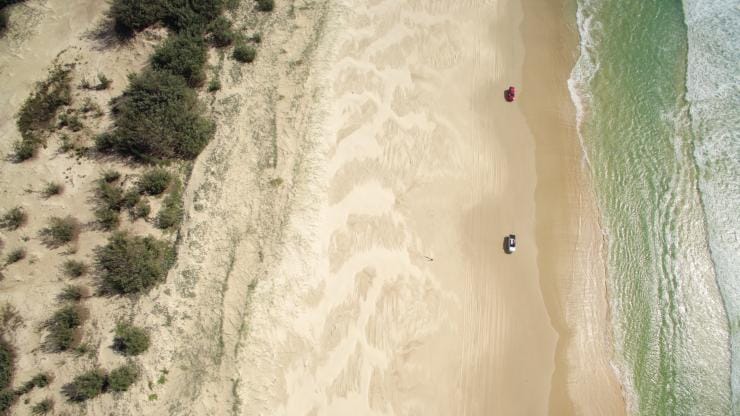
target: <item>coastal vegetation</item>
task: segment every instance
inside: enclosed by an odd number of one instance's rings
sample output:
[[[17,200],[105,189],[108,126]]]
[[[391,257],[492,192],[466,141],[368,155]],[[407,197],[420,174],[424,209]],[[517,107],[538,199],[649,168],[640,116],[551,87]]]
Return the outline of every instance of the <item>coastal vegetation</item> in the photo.
[[[133,356],[141,354],[149,348],[150,343],[150,339],[147,331],[141,328],[125,323],[119,323],[116,328],[113,348],[120,353],[127,356]]]
[[[174,250],[165,241],[161,241],[149,236],[145,237],[131,236],[125,233],[118,232],[113,234],[106,245],[97,249],[96,256],[96,262],[102,287],[107,293],[124,294],[130,294],[144,292],[163,280],[174,259]]]

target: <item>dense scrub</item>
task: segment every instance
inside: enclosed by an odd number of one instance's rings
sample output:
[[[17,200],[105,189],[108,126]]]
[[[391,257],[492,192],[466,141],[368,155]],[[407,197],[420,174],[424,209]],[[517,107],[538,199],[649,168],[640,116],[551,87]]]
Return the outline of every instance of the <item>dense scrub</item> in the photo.
[[[131,77],[130,84],[122,96],[114,102],[115,128],[112,133],[97,137],[97,147],[102,150],[111,150],[143,160],[176,158],[187,159],[195,158],[205,146],[213,135],[215,128],[212,122],[203,117],[203,109],[198,101],[195,91],[189,88],[184,79],[167,71],[155,70],[147,70],[140,75]]]
[[[15,355],[13,347],[4,339],[0,337],[0,390],[9,388],[12,382],[14,371],[14,365]]]
[[[78,402],[82,402],[102,394],[105,390],[107,380],[107,376],[105,372],[99,369],[94,369],[77,376],[73,381],[64,387],[64,392],[70,401]]]
[[[204,69],[207,59],[207,46],[203,36],[189,32],[171,36],[157,49],[151,59],[151,65],[153,69],[167,71],[184,78],[190,86],[194,87],[202,85],[205,79],[205,73]]]
[[[151,195],[158,195],[166,190],[172,180],[172,176],[166,169],[160,168],[155,168],[147,171],[142,175],[137,184],[140,193]]]
[[[182,185],[179,180],[175,180],[171,190],[167,196],[163,201],[162,206],[157,215],[157,227],[161,229],[174,229],[178,227],[182,220],[184,211],[182,197]]]
[[[111,9],[111,14],[115,21],[117,31],[123,35],[130,35],[155,23],[161,21],[171,28],[177,31],[182,31],[186,29],[203,28],[221,13],[225,2],[221,0],[153,0],[149,1],[133,0],[114,0]]]
[[[108,292],[123,294],[136,293],[147,291],[159,282],[163,281],[174,259],[173,249],[166,242],[157,240],[151,237],[130,236],[124,233],[116,233],[110,237],[107,245],[98,248],[96,254],[96,262],[103,289]]]
[[[134,364],[130,363],[121,366],[111,371],[107,380],[107,387],[110,392],[121,392],[126,391],[139,379],[140,373],[139,369]]]

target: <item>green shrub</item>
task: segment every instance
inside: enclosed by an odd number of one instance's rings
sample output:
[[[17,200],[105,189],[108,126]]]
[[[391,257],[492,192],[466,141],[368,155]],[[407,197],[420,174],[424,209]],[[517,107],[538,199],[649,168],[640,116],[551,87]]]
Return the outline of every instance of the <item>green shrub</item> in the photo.
[[[141,199],[141,194],[138,188],[133,188],[126,191],[123,197],[123,207],[127,208],[131,210],[138,204]]]
[[[48,227],[41,230],[41,234],[44,238],[44,242],[50,247],[55,248],[75,240],[78,238],[80,231],[80,225],[78,220],[70,216],[62,218],[58,217],[51,217]]]
[[[98,248],[96,254],[96,262],[103,289],[121,294],[136,293],[146,291],[164,279],[173,259],[173,252],[166,242],[157,240],[152,237],[129,236],[124,233],[116,233],[109,238],[107,245]]]
[[[48,386],[54,378],[50,374],[46,373],[39,373],[30,380],[26,382],[17,390],[16,389],[16,394],[20,395],[29,393],[31,391],[35,388],[42,388]]]
[[[43,197],[48,198],[59,195],[64,191],[64,185],[57,182],[47,182],[47,183],[41,193],[42,193]]]
[[[124,203],[123,189],[119,186],[110,183],[103,180],[97,180],[96,196],[98,197],[100,207],[104,207],[112,210],[119,211],[122,207]]]
[[[166,169],[160,168],[155,168],[147,171],[142,175],[137,184],[139,192],[149,195],[158,195],[165,191],[165,190],[169,185],[172,180],[172,176]]]
[[[150,339],[147,331],[141,328],[125,323],[121,323],[117,325],[113,342],[114,349],[126,356],[133,356],[138,355],[146,351],[149,347],[150,343]]]
[[[111,371],[108,377],[108,389],[113,392],[121,392],[126,391],[139,379],[140,373],[138,368],[134,364],[130,363],[119,367]]]
[[[26,224],[28,219],[28,215],[24,209],[19,206],[15,206],[17,207],[12,208],[5,213],[0,220],[0,226],[9,230],[15,230]]]
[[[161,229],[170,229],[178,227],[181,221],[183,216],[182,186],[178,179],[173,186],[171,191],[163,201],[162,206],[157,216],[157,227]]]
[[[15,368],[15,352],[13,348],[6,339],[0,338],[0,389],[5,389],[9,388],[12,382]]]
[[[71,305],[60,308],[45,324],[48,332],[46,340],[46,346],[49,350],[57,352],[66,351],[76,346],[79,342],[80,335],[79,329],[85,318],[86,312],[82,307]]]
[[[94,88],[94,89],[99,91],[108,89],[112,84],[113,81],[105,76],[106,75],[102,73],[98,73],[97,76],[99,83]]]
[[[103,172],[102,177],[103,181],[107,183],[111,183],[116,181],[121,177],[121,173],[115,170],[107,170]]]
[[[120,212],[106,207],[97,207],[94,213],[97,221],[103,229],[107,231],[111,231],[117,229],[120,223]]]
[[[249,63],[253,62],[256,56],[256,49],[250,45],[241,44],[236,46],[233,52],[233,58],[238,61],[244,63]]]
[[[82,122],[77,115],[73,114],[64,113],[59,116],[59,127],[62,128],[67,127],[71,130],[75,132],[82,130],[84,126]]]
[[[209,92],[213,92],[217,91],[221,89],[221,83],[219,78],[215,77],[216,78],[212,78],[210,82],[209,81],[208,90]]]
[[[25,249],[23,248],[18,248],[13,250],[7,255],[6,260],[6,265],[12,264],[17,262],[25,258],[27,253]]]
[[[42,131],[50,127],[58,109],[62,106],[71,104],[71,89],[70,85],[71,75],[71,69],[55,66],[46,81],[37,84],[36,89],[22,106],[18,115],[17,126],[21,133],[22,139],[14,145],[15,159],[19,161],[27,160],[35,155],[39,146],[43,143],[41,136]]]
[[[69,384],[65,386],[64,391],[70,401],[77,402],[82,402],[95,397],[103,393],[106,386],[107,376],[101,369],[95,369],[79,375]]]
[[[167,71],[185,78],[190,86],[201,86],[205,79],[204,67],[207,60],[207,53],[206,44],[202,36],[195,34],[186,33],[184,34],[178,34],[170,37],[156,50],[151,59],[152,69]]]
[[[59,299],[63,301],[72,301],[77,302],[85,298],[90,296],[90,290],[86,286],[80,285],[66,285],[62,291],[58,296]]]
[[[50,398],[46,398],[33,406],[31,410],[34,415],[45,415],[50,413],[53,409],[54,405],[54,401]]]
[[[137,219],[142,218],[146,219],[149,215],[151,211],[151,206],[147,200],[141,199],[143,200],[138,201],[131,211],[131,216],[133,220]]]
[[[274,0],[257,0],[257,7],[259,11],[261,11],[268,12],[273,10],[274,8]]]
[[[84,101],[82,106],[80,107],[80,111],[85,114],[92,112],[96,117],[103,115],[103,112],[99,105],[93,101],[90,97],[86,97]]]
[[[10,410],[17,400],[18,396],[10,389],[0,391],[0,415],[6,415],[10,414]]]
[[[235,40],[235,35],[232,29],[231,21],[222,16],[219,16],[209,24],[208,29],[210,33],[210,43],[217,47],[224,47],[229,45]]]
[[[0,10],[0,34],[2,34],[8,26],[9,18],[6,10]]]
[[[192,159],[199,154],[214,134],[214,124],[203,117],[203,109],[199,103],[196,94],[182,78],[166,71],[148,70],[140,75],[131,78],[131,82],[126,91],[114,104],[115,122],[115,129],[112,135],[100,137],[96,140],[99,148],[109,149],[145,160],[153,158],[175,158]]]
[[[77,278],[82,276],[87,273],[89,268],[87,264],[83,262],[76,260],[71,259],[64,262],[62,266],[63,271],[65,275],[71,278]]]
[[[164,0],[167,9],[167,13],[163,18],[164,22],[170,27],[179,32],[188,31],[202,32],[205,27],[213,20],[220,15],[223,8],[223,0]]]
[[[162,1],[158,0],[151,1],[133,0],[114,0],[110,10],[110,14],[114,19],[116,30],[119,34],[125,35],[129,35],[136,31],[142,30],[156,22],[162,18],[165,12]]]

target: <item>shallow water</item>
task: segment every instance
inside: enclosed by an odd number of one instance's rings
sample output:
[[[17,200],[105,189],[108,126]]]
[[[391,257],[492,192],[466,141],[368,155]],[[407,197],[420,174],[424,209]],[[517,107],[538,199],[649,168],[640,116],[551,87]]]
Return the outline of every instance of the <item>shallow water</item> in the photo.
[[[727,112],[723,122],[712,118],[704,107],[719,108],[724,102],[708,104],[695,79],[712,78],[697,64],[696,42],[707,40],[693,31],[692,11],[686,21],[680,2],[627,0],[623,1],[579,0],[577,17],[581,40],[581,55],[573,71],[569,85],[578,111],[580,136],[589,162],[605,230],[609,295],[618,371],[627,392],[632,413],[650,415],[709,415],[730,413],[732,390],[730,386],[730,333],[725,305],[737,323],[737,288],[732,287],[730,275],[737,276],[737,261],[729,254],[737,251],[736,224],[728,220],[737,209],[737,139],[728,147],[717,148],[718,138],[732,136],[732,127],[716,129],[715,124],[737,119],[737,105],[723,107]]]

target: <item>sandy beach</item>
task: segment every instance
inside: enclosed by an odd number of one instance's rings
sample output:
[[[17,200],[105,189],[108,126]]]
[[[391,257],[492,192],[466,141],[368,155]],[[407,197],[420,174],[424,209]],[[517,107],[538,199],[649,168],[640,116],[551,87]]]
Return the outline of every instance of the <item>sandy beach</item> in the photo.
[[[574,14],[559,2],[505,0],[456,2],[427,0],[277,2],[274,13],[259,20],[244,11],[235,12],[235,20],[263,35],[258,57],[248,69],[212,53],[211,63],[221,75],[222,88],[208,103],[218,126],[217,135],[195,162],[185,194],[185,220],[179,233],[178,261],[163,284],[138,299],[91,300],[90,308],[101,317],[85,333],[98,340],[99,364],[120,360],[109,351],[110,327],[123,315],[152,331],[153,346],[140,360],[145,380],[120,397],[106,396],[84,406],[88,415],[189,415],[619,415],[625,413],[623,397],[612,369],[599,223],[575,130],[575,117],[566,82],[575,58],[576,34],[568,22]],[[5,59],[3,63],[34,66],[18,80],[2,115],[3,134],[12,129],[12,116],[57,52],[74,43],[88,62],[95,44],[80,40],[105,11],[76,1],[91,13],[82,29],[57,38],[58,47],[35,60]],[[52,287],[13,284],[26,269],[16,269],[1,284],[3,299],[18,302],[30,325],[21,336],[34,358],[19,362],[21,374],[30,374],[39,363],[52,367],[30,344],[40,341],[30,323],[44,320],[44,310],[18,301],[33,292],[51,299],[62,283],[51,277]],[[120,93],[127,68],[139,69],[153,41],[145,40],[115,54],[119,61],[89,65],[110,71]],[[3,208],[28,201],[21,188],[8,193],[23,166],[3,164]],[[503,253],[503,236],[515,232],[520,246],[513,256]],[[91,191],[89,182],[65,195],[69,204]],[[37,160],[27,180],[39,182],[48,173]],[[513,84],[520,92],[516,103],[504,102],[503,90]],[[90,365],[76,360],[63,367],[71,373]],[[52,271],[59,264],[42,256],[37,263]],[[91,252],[101,238],[87,240],[82,253]],[[42,206],[37,215],[47,215],[53,206]],[[18,77],[3,67],[2,78]],[[3,141],[1,149],[7,153],[12,143]],[[96,167],[86,165],[91,178]]]

